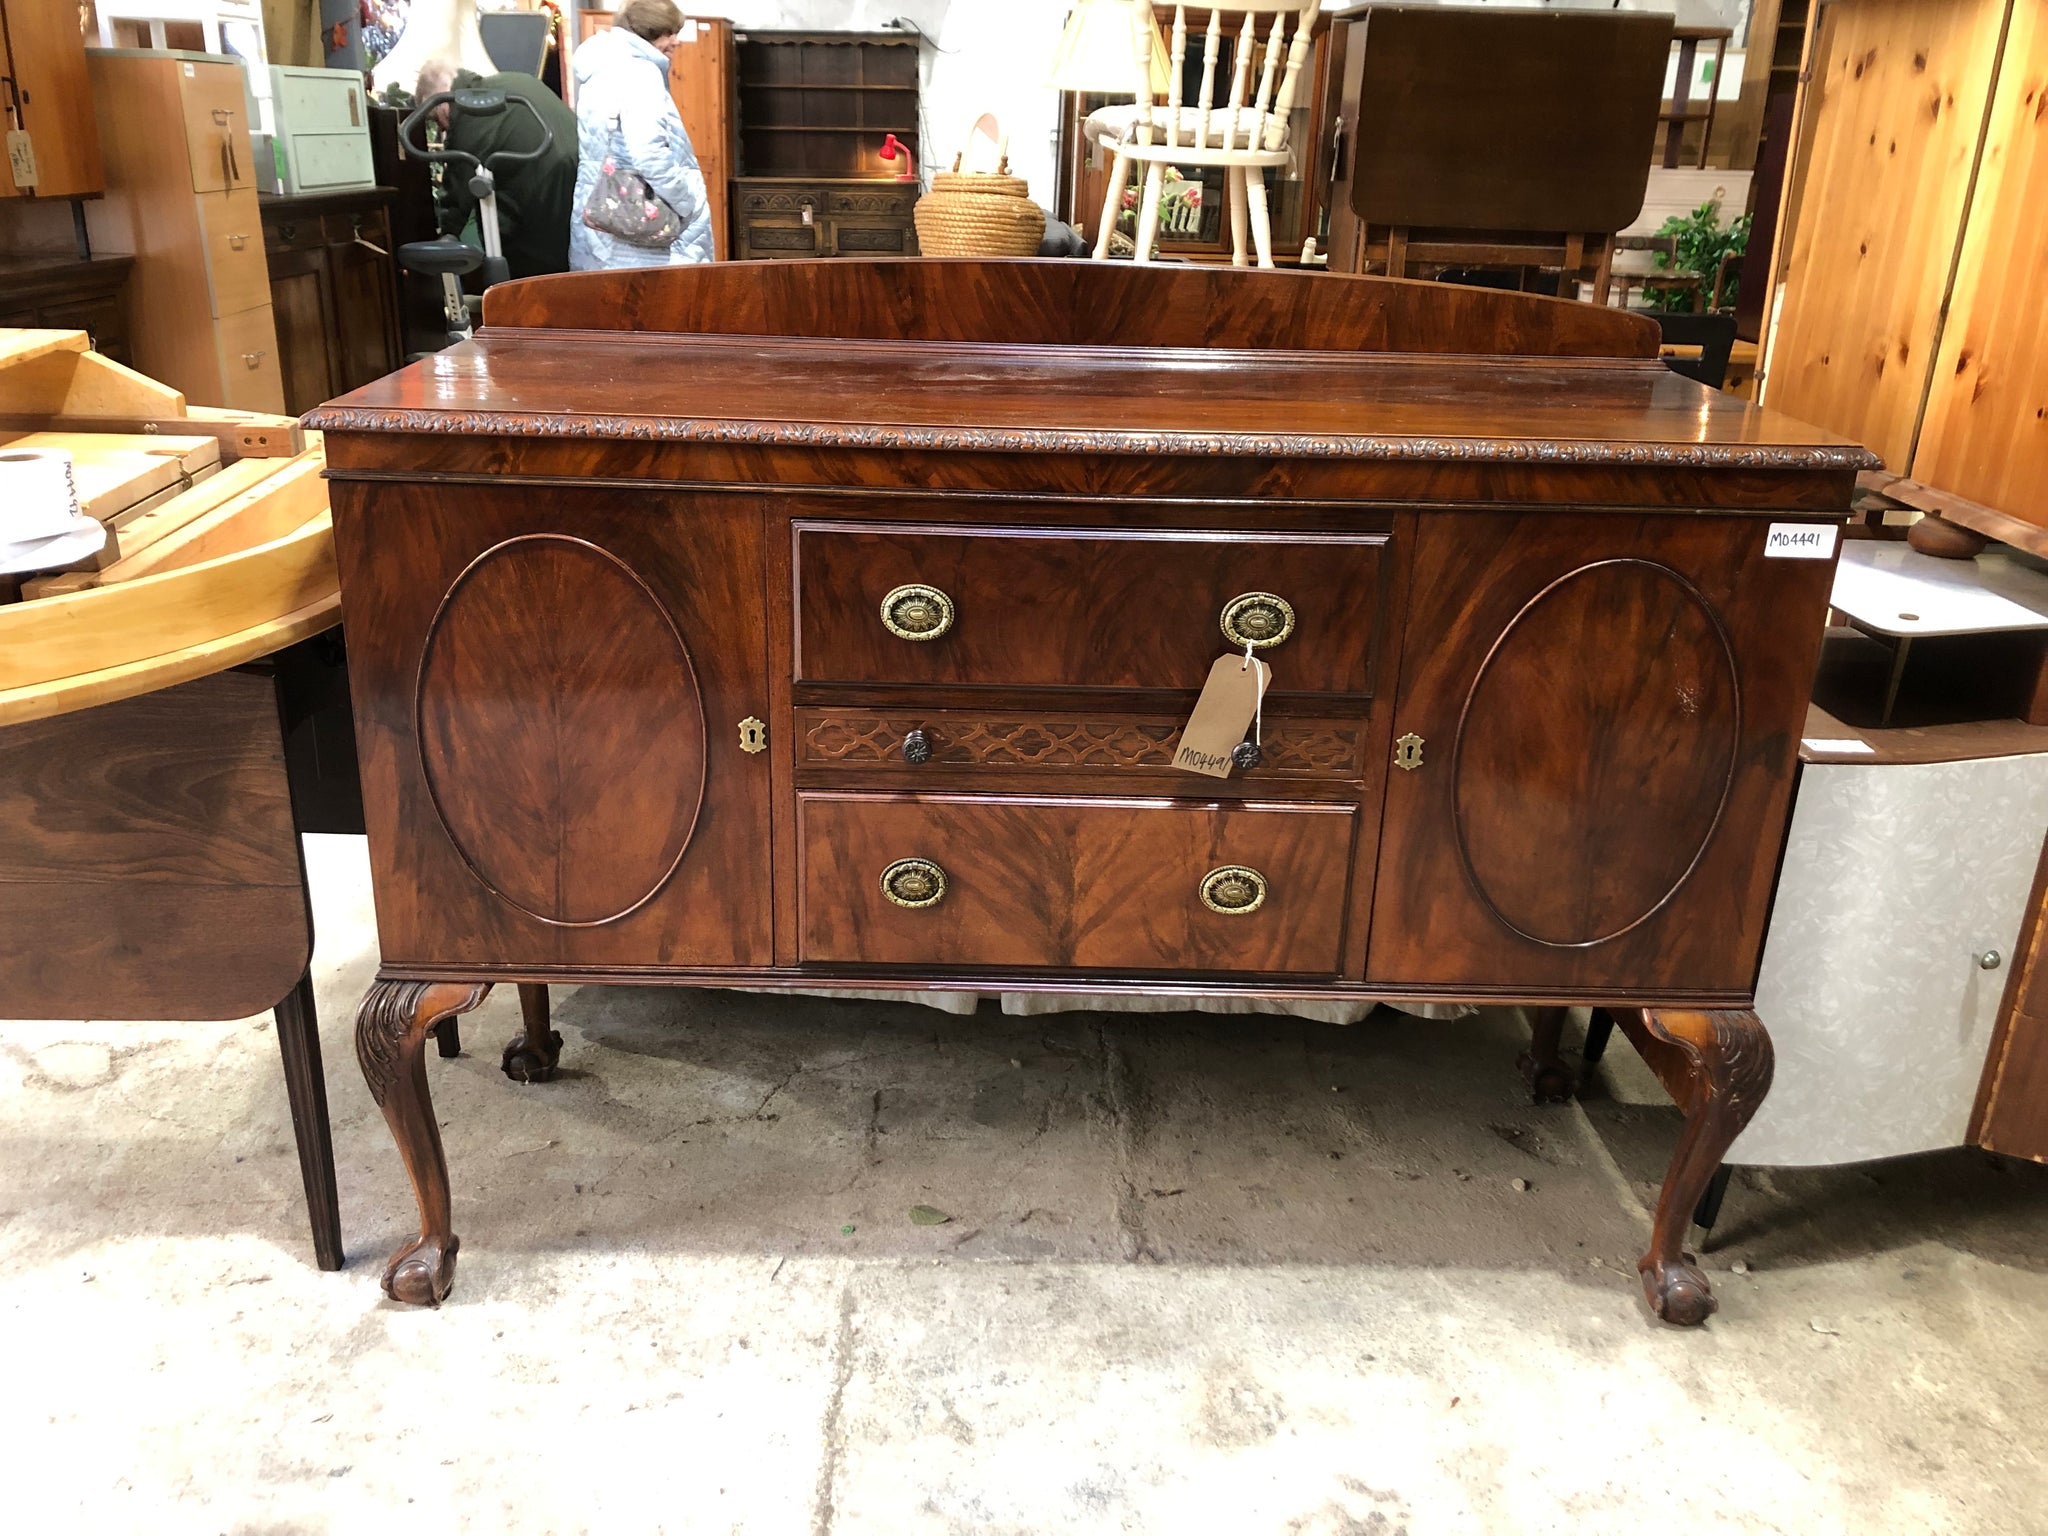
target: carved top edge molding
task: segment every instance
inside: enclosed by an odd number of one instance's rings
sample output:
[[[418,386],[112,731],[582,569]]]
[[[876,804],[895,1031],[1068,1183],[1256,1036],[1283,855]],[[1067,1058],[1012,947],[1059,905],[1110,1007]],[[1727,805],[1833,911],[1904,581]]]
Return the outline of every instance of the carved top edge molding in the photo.
[[[1430,462],[1751,470],[1862,471],[1880,463],[1868,450],[1855,445],[1656,444],[1497,438],[1152,432],[1109,429],[967,428],[703,419],[612,415],[568,415],[324,405],[302,418],[305,428],[327,432],[412,433],[665,442],[818,449],[1105,454],[1160,456],[1347,459],[1368,462]]]

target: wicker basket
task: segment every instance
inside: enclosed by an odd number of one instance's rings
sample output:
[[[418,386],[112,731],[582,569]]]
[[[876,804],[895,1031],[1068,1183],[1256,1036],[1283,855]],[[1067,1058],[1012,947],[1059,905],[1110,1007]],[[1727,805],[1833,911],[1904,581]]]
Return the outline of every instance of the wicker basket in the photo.
[[[1027,181],[1008,174],[1006,157],[998,173],[969,173],[956,170],[934,174],[932,188],[914,204],[914,217],[921,253],[928,256],[1032,256],[1038,252],[1045,229],[1045,211],[1030,199]]]

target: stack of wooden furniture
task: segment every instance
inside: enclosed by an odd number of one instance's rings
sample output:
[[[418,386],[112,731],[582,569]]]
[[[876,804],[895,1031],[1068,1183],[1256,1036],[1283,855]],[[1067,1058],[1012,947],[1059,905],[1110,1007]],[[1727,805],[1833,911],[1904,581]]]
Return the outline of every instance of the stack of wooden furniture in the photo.
[[[273,1008],[317,1258],[324,1269],[343,1262],[318,1031],[308,971],[313,936],[295,810],[302,796],[287,767],[286,722],[305,716],[287,681],[307,670],[263,660],[338,623],[338,593],[320,459],[291,421],[188,410],[175,392],[91,354],[81,333],[0,332],[0,441],[69,448],[90,484],[96,513],[168,478],[121,520],[119,559],[77,577],[91,587],[18,600],[11,578],[0,578],[0,874],[0,991],[9,1018],[234,1019]]]
[[[107,177],[105,198],[84,205],[94,249],[133,256],[131,350],[135,366],[197,404],[273,412],[286,408],[257,194],[243,65],[221,55],[146,50],[86,50]]]
[[[1330,17],[1311,11],[1306,54],[1287,116],[1288,163],[1265,171],[1272,246],[1276,261],[1285,264],[1298,257],[1306,241],[1322,232],[1331,179],[1340,64]],[[1091,112],[1131,98],[1127,88],[1118,93],[1069,92],[1062,95],[1062,158],[1058,204],[1063,218],[1099,242],[1099,222],[1112,167],[1109,154],[1091,154],[1085,125]],[[1193,229],[1161,230],[1160,255],[1178,261],[1231,263],[1234,249],[1222,168],[1192,163],[1175,167],[1201,188],[1202,210]],[[1220,13],[1224,20],[1215,69],[1225,99],[1236,68],[1243,8],[1153,5],[1161,36],[1171,35],[1179,11],[1191,43],[1183,60],[1180,100],[1191,103],[1199,94],[1205,62],[1205,39],[1211,19]],[[1264,26],[1250,61],[1251,96],[1265,67]]]
[[[1592,282],[1595,301],[1605,303],[1615,234],[1633,221],[1642,206],[1672,32],[1670,15],[1637,13],[1527,12],[1368,4],[1330,13],[1340,68],[1339,146],[1329,225],[1330,268],[1405,276],[1413,265],[1543,268],[1556,271],[1563,283]]]

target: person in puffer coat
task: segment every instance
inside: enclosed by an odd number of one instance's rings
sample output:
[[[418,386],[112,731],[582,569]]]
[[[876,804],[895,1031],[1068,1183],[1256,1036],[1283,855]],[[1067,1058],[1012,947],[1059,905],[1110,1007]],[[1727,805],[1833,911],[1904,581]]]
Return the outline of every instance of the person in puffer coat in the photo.
[[[684,20],[673,0],[628,0],[616,11],[613,26],[578,45],[573,57],[580,160],[570,222],[569,260],[572,271],[707,262],[715,256],[706,183],[669,91],[668,62]],[[638,174],[681,217],[682,231],[667,249],[637,245],[588,226],[581,218],[607,159]]]

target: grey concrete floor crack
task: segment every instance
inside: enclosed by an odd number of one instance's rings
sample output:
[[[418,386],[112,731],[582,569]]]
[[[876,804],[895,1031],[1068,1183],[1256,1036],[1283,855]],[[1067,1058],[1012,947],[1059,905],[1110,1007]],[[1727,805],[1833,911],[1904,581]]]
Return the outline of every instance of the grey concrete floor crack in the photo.
[[[838,1319],[833,1348],[833,1384],[822,1422],[820,1464],[813,1505],[812,1536],[831,1536],[836,1516],[836,1485],[845,1455],[843,1416],[845,1394],[854,1370],[854,1322],[855,1304],[853,1275],[849,1274],[842,1282],[838,1299]]]
[[[1109,1112],[1114,1153],[1115,1216],[1127,1262],[1154,1261],[1158,1258],[1144,1229],[1142,1200],[1135,1179],[1135,1152],[1136,1130],[1129,1062],[1106,1025],[1097,1025],[1097,1036],[1100,1049],[1104,1099]]]

